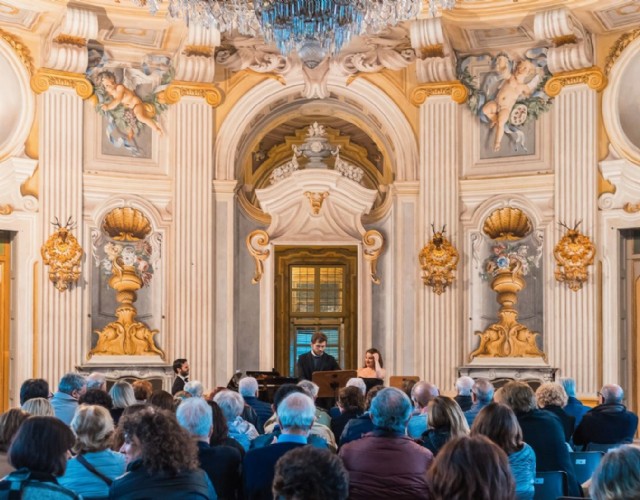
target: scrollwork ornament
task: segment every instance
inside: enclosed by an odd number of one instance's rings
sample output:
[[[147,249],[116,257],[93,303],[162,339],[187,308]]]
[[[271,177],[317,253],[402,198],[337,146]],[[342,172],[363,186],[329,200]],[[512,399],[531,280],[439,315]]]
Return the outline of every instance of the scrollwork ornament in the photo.
[[[469,93],[466,87],[458,81],[452,81],[448,82],[423,84],[414,89],[411,95],[411,102],[414,106],[418,106],[424,103],[430,96],[450,96],[453,101],[459,104],[463,103],[467,100]]]
[[[69,286],[77,282],[80,276],[80,266],[82,257],[84,252],[74,235],[70,232],[73,227],[72,218],[68,219],[66,224],[62,226],[56,217],[54,224],[58,229],[50,236],[41,248],[41,254],[45,265],[49,265],[49,278],[57,289],[62,293],[69,288]]]
[[[384,239],[381,233],[376,230],[368,230],[363,236],[363,243],[364,247],[363,251],[365,260],[370,264],[370,273],[371,279],[374,284],[379,285],[381,282],[377,272],[377,263],[384,247]]]
[[[454,272],[457,268],[459,257],[458,251],[444,235],[445,227],[440,231],[433,230],[433,237],[425,246],[421,251],[419,255],[419,261],[423,272],[422,277],[424,284],[431,287],[434,293],[440,296],[455,279]]]
[[[595,67],[557,74],[548,80],[544,87],[546,94],[553,98],[559,95],[563,88],[567,86],[582,84],[586,84],[589,88],[598,92],[602,91],[607,85],[607,78],[600,68]]]
[[[200,97],[204,99],[212,107],[216,107],[221,104],[223,97],[221,92],[215,85],[207,83],[197,83],[174,81],[164,90],[163,95],[164,101],[168,104],[174,104],[180,101],[183,96]]]
[[[566,234],[559,240],[554,249],[554,256],[558,267],[554,274],[557,281],[566,283],[572,291],[579,291],[588,278],[588,274],[587,270],[588,266],[593,264],[596,251],[595,246],[589,237],[581,233],[578,229],[580,222],[577,222],[572,229],[563,224],[560,224],[567,229]]]
[[[261,280],[264,273],[264,262],[270,256],[270,251],[268,248],[269,240],[269,236],[267,232],[263,230],[255,230],[248,235],[246,239],[246,244],[249,251],[255,262],[255,273],[252,279],[252,284],[256,284]]]
[[[73,73],[46,68],[40,68],[32,78],[30,84],[32,89],[36,94],[40,94],[48,90],[50,86],[61,86],[73,88],[78,96],[85,100],[91,97],[94,92],[94,88],[92,84],[83,74]]]

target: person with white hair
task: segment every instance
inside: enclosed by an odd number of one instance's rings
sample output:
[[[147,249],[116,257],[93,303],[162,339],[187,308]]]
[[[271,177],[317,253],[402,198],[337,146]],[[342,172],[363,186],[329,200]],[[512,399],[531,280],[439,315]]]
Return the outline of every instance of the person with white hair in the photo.
[[[472,394],[472,390],[475,383],[474,379],[468,376],[460,376],[456,381],[455,386],[457,391],[457,395],[453,398],[458,404],[462,410],[464,412],[469,410],[473,404]]]
[[[94,389],[98,389],[107,392],[107,382],[105,374],[100,372],[91,372],[87,378],[87,390]]]
[[[319,386],[313,382],[309,380],[300,380],[297,385],[305,390],[312,398],[316,407],[316,422],[325,426],[330,427],[331,422],[331,418],[329,414],[325,409],[318,406],[317,402],[319,390]]]
[[[289,451],[309,444],[307,440],[315,418],[315,406],[313,401],[308,395],[295,392],[285,397],[278,406],[276,411],[277,421],[282,433],[277,438],[277,442],[267,446],[249,451],[244,458],[243,467],[243,491],[246,499],[273,499],[271,488],[274,476],[275,465],[279,458]]]
[[[109,394],[112,398],[113,406],[110,410],[111,415],[116,426],[126,407],[137,404],[137,403],[132,385],[125,380],[119,380],[110,389]]]
[[[200,381],[194,380],[195,381],[190,381],[186,383],[183,390],[188,393],[193,397],[197,397],[202,398],[204,391],[204,387]]]
[[[255,439],[259,434],[255,427],[241,417],[244,409],[244,399],[239,393],[229,390],[222,390],[215,395],[213,399],[219,406],[227,422],[228,428],[228,435],[240,443],[246,451],[249,450],[251,440]]]
[[[257,418],[257,423],[256,427],[259,433],[264,435],[264,425],[273,416],[273,411],[268,403],[258,399],[259,387],[257,379],[248,376],[240,379],[239,384],[239,392],[244,399],[245,403],[255,411]]]
[[[622,403],[624,396],[623,389],[617,384],[608,384],[603,386],[599,393],[599,405],[593,408],[585,414],[580,424],[576,429],[573,436],[574,444],[579,445],[586,445],[590,443],[607,444],[631,443],[638,428],[638,416],[632,412],[628,411]]]
[[[179,424],[197,440],[199,465],[208,475],[215,489],[219,499],[237,499],[241,483],[241,468],[242,458],[240,453],[237,449],[227,446],[210,446],[209,442],[213,429],[213,414],[211,406],[202,397],[193,397],[184,400],[177,408],[176,415]]]
[[[591,497],[595,500],[637,500],[640,496],[640,448],[632,445],[626,445],[610,451],[605,455],[593,475],[589,491]]]
[[[356,377],[352,378],[350,378],[347,382],[345,386],[348,387],[352,387],[350,386],[357,387],[361,392],[363,397],[366,395],[367,389],[365,381],[362,378]]]

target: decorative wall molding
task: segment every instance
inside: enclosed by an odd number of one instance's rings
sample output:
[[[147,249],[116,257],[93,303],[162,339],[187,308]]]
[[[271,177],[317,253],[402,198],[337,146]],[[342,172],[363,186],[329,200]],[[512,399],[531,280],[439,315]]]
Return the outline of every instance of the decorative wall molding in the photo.
[[[362,236],[364,258],[369,264],[369,272],[371,280],[374,284],[379,285],[381,281],[377,271],[377,262],[384,248],[384,238],[380,232],[376,230],[369,230]]]
[[[89,80],[82,74],[47,68],[39,68],[31,79],[31,88],[36,94],[40,94],[46,91],[52,86],[70,87],[74,89],[79,97],[85,100],[92,96],[94,91],[93,86]]]
[[[11,208],[12,213],[25,212],[37,212],[39,206],[38,199],[30,194],[23,194],[21,188],[22,184],[32,175],[37,166],[37,161],[33,159],[12,157],[0,163],[0,205]],[[9,215],[7,212],[3,215]]]
[[[605,65],[605,74],[608,76],[612,68],[620,57],[625,49],[635,40],[640,36],[640,28],[639,28],[621,35],[612,47],[607,57]]]
[[[215,48],[220,45],[220,31],[213,27],[205,27],[197,23],[190,23],[187,28],[187,34],[181,44],[177,54],[174,59],[175,75],[176,80],[184,82],[213,82],[215,74]]]
[[[52,30],[45,49],[44,67],[71,73],[84,73],[88,65],[88,51],[87,40],[98,38],[98,16],[96,11],[81,9],[75,7],[67,6],[66,12],[60,24]]]
[[[431,18],[427,19],[417,19],[410,24],[410,34],[411,44],[416,52],[416,71],[418,82],[423,83],[448,82],[456,79],[456,57],[442,27],[442,18]]]
[[[452,101],[461,104],[467,100],[468,94],[468,89],[458,81],[451,81],[447,82],[424,84],[420,85],[413,90],[410,98],[411,102],[414,106],[419,106],[424,103],[427,99],[433,96],[450,96]]]
[[[222,103],[223,97],[222,92],[212,83],[195,83],[184,81],[174,81],[162,92],[164,100],[167,104],[174,104],[180,101],[183,96],[196,97],[202,98],[212,107],[217,107]]]
[[[607,78],[600,68],[595,66],[590,68],[571,71],[557,74],[550,78],[545,85],[545,91],[550,97],[554,97],[558,96],[564,87],[583,84],[587,85],[591,89],[599,92],[605,89],[607,85]]]
[[[254,260],[256,269],[254,276],[252,279],[252,284],[257,284],[261,280],[264,273],[264,261],[270,256],[269,243],[269,236],[267,232],[263,230],[255,230],[247,236],[246,241],[247,248]]]
[[[34,69],[33,60],[29,48],[25,45],[15,36],[1,29],[0,30],[0,39],[4,40],[12,49],[18,57],[30,75],[33,75]]]

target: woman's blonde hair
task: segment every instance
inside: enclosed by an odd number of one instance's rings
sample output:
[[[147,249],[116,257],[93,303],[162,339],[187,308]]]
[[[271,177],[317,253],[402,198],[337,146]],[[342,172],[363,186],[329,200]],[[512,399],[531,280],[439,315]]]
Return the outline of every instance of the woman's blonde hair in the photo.
[[[429,402],[427,407],[428,421],[429,426],[435,429],[440,428],[449,428],[450,432],[451,438],[469,435],[469,427],[466,419],[459,405],[451,398],[444,396],[438,396]]]
[[[539,386],[535,393],[538,405],[541,409],[550,405],[564,407],[568,401],[568,396],[561,384],[549,382]]]
[[[54,410],[48,399],[40,397],[34,398],[28,400],[22,405],[22,409],[28,413],[33,416],[55,416]]]
[[[73,450],[77,453],[102,451],[109,448],[114,431],[114,424],[110,413],[106,408],[96,405],[80,405],[76,411],[70,426],[76,436],[76,443]]]

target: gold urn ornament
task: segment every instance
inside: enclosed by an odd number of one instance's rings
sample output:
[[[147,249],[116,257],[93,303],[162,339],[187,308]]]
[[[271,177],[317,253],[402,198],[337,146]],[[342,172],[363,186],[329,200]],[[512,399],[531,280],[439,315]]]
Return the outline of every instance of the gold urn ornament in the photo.
[[[45,265],[49,265],[49,279],[60,292],[64,292],[71,285],[77,282],[80,276],[80,268],[82,257],[84,252],[74,235],[70,232],[73,228],[74,224],[70,216],[65,225],[61,225],[57,217],[53,223],[57,229],[47,240],[41,248],[41,254]]]
[[[561,222],[561,226],[565,227],[567,231],[554,248],[554,256],[558,267],[554,274],[556,279],[560,282],[565,282],[572,291],[579,291],[588,278],[587,268],[594,263],[596,250],[594,245],[589,237],[581,233],[578,229],[581,221],[570,228]]]
[[[425,285],[431,287],[434,293],[441,295],[452,282],[455,278],[454,274],[459,259],[459,255],[456,249],[444,235],[446,226],[443,226],[442,231],[436,232],[434,225],[432,223],[433,234],[432,238],[421,251],[419,255],[419,260],[422,271],[422,278]]]

